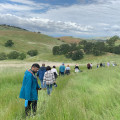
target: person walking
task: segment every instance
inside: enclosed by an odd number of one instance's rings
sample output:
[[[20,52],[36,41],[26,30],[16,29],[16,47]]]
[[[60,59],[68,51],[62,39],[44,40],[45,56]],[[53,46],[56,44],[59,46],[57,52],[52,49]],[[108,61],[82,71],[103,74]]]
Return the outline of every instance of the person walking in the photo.
[[[69,75],[70,73],[70,66],[68,64],[67,67],[65,69],[65,74]]]
[[[90,67],[91,70],[93,66],[91,62]]]
[[[76,63],[74,70],[75,69],[76,74],[78,71],[79,73],[79,67]]]
[[[41,83],[41,87],[42,89],[46,89],[46,84],[43,85],[43,78],[46,71],[46,69],[45,64],[42,64],[42,68],[41,66],[37,74],[37,75],[39,78]]]
[[[64,75],[65,71],[65,67],[63,62],[62,64],[59,68],[59,75],[65,76]]]
[[[55,77],[53,71],[52,73],[51,68],[52,67],[48,66],[46,67],[46,71],[44,75],[43,82],[43,86],[46,81],[47,93],[49,95],[50,95],[52,91],[52,86],[55,81]]]
[[[55,82],[58,76],[58,73],[56,67],[57,66],[52,66],[54,67],[50,70],[54,73],[55,80]],[[56,82],[53,83],[54,87],[58,87],[57,86]]]
[[[50,70],[54,73],[55,79],[57,79],[58,75],[58,73],[56,67],[57,66],[52,66],[54,67]]]
[[[32,105],[33,115],[34,115],[36,114],[37,106],[38,95],[37,90],[40,90],[41,89],[38,83],[37,78],[35,75],[39,69],[40,68],[39,64],[36,64],[36,63],[32,65],[31,69],[27,70],[26,71],[24,75],[23,81],[20,93],[19,98],[24,99],[25,99],[25,110],[26,116],[30,115],[31,113],[31,103]]]

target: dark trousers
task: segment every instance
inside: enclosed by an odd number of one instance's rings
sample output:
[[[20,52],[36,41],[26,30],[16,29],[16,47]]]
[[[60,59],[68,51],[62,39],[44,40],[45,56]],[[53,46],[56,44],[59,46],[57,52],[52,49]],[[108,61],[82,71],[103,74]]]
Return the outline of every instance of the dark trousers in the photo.
[[[33,116],[34,115],[36,114],[37,106],[37,100],[33,101],[28,101],[28,105],[29,106],[25,107],[25,111],[27,117],[28,116],[31,114],[31,103],[32,105]]]
[[[60,75],[64,76],[64,72],[59,72],[59,76]]]

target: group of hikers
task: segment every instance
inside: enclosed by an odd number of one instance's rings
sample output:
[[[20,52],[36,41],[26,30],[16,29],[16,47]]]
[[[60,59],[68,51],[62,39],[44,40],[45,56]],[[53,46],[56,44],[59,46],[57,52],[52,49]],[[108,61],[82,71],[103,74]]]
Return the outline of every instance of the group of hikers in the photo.
[[[45,67],[45,64],[42,64],[41,68],[40,65],[36,63],[31,66],[31,69],[26,70],[24,76],[22,85],[19,97],[22,99],[25,99],[25,112],[26,116],[29,116],[31,112],[31,103],[32,105],[33,116],[34,115],[36,114],[37,106],[38,94],[38,90],[42,90],[40,89],[46,90],[47,88],[47,93],[50,97],[50,95],[52,91],[52,86],[55,85],[53,86],[57,87],[56,80],[58,76],[58,72],[57,71],[56,66],[52,66],[54,67],[52,68],[49,66]],[[59,76],[64,76],[64,74],[69,75],[70,73],[70,67],[68,64],[66,68],[63,62],[62,64],[59,68]],[[41,84],[41,88],[38,83],[38,79],[36,78],[39,78]],[[76,68],[79,69],[79,68],[80,67]]]
[[[97,68],[101,67],[105,67],[107,64],[107,67],[110,67],[110,62],[109,63],[108,61],[106,65],[104,61],[102,64],[102,62],[98,64],[97,63]],[[87,66],[88,69],[92,69],[93,66],[92,63],[88,63]],[[116,62],[112,62],[114,63],[111,63],[112,66],[117,66]]]
[[[22,85],[20,93],[20,96],[18,96],[22,99],[25,99],[25,112],[26,116],[29,116],[31,112],[31,103],[32,105],[33,116],[34,115],[36,114],[37,106],[38,94],[38,90],[42,90],[40,89],[46,90],[47,88],[47,93],[50,97],[52,90],[52,86],[55,85],[53,86],[57,87],[56,80],[58,76],[58,75],[60,76],[69,75],[71,70],[69,65],[66,66],[66,68],[63,62],[62,64],[59,68],[59,74],[58,73],[55,64],[52,68],[49,66],[45,67],[45,64],[42,64],[41,68],[40,65],[36,63],[31,66],[31,69],[26,70],[24,76]],[[74,69],[76,73],[79,72],[83,72],[78,68],[80,67],[76,64],[74,68]],[[92,69],[93,65],[89,63],[88,62],[87,67],[88,69]],[[97,69],[100,65],[100,67],[104,66],[105,68],[105,63],[99,63],[101,64],[97,64]],[[41,88],[38,83],[38,79],[36,78],[39,78],[41,84]],[[108,61],[107,66],[110,66],[110,64]],[[114,64],[115,66],[118,64]]]

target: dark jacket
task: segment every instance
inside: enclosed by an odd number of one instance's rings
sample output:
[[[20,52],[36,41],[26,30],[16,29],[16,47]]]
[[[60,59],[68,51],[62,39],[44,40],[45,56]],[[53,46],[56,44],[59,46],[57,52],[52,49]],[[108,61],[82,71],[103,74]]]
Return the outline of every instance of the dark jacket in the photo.
[[[42,80],[43,80],[44,75],[46,71],[46,67],[40,67],[39,71],[38,71],[37,75],[41,81]]]

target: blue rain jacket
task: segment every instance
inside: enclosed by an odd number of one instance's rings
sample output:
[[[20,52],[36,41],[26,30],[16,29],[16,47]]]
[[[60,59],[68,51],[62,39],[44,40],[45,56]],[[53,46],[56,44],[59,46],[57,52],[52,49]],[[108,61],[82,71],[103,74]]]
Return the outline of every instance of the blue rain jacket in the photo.
[[[61,65],[59,69],[60,72],[64,72],[65,70],[65,66],[63,65]]]
[[[20,96],[18,96],[22,99],[28,100],[31,101],[38,100],[38,98],[37,89],[40,88],[39,84],[38,84],[36,76],[32,74],[32,73],[27,70],[26,70],[23,80],[22,87],[20,92]]]

